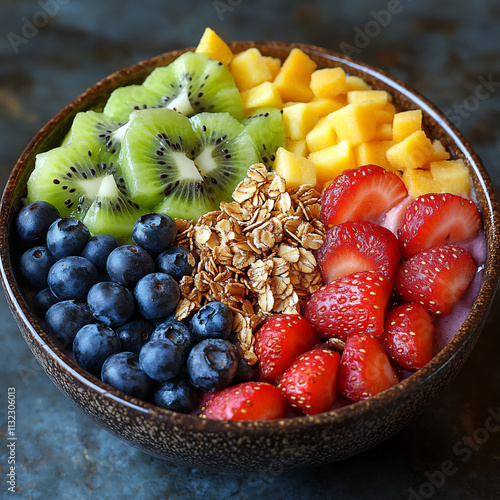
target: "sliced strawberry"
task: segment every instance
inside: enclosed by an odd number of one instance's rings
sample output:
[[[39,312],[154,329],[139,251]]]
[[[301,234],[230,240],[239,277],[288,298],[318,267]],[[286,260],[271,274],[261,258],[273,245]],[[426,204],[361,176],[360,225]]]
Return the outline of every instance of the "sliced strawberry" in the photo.
[[[348,169],[341,174],[323,191],[321,199],[321,217],[324,224],[328,227],[350,220],[375,222],[384,214],[403,200],[408,195],[407,190],[402,180],[395,174],[375,165],[366,165],[355,169]]]
[[[292,407],[296,407],[304,413],[310,415],[324,412],[330,409],[336,397],[336,381],[340,355],[336,352],[324,349],[314,349],[299,356],[285,372],[280,379],[278,387]]]
[[[262,382],[244,382],[237,385],[229,387],[214,393],[204,404],[201,411],[200,417],[215,420],[271,420],[285,417],[288,409],[288,404],[278,388],[268,383]]]
[[[422,305],[414,303],[406,303],[398,306],[388,313],[386,320],[385,327],[385,332],[381,340],[383,346],[391,358],[399,365],[410,370],[414,370],[422,368],[433,357],[433,336],[434,326],[431,318]]]
[[[402,264],[395,277],[394,287],[397,294],[404,302],[415,302],[419,303],[435,316],[444,316],[450,313],[452,306],[458,301],[470,284],[476,272],[476,266],[469,252],[463,248],[453,245],[434,247],[418,254]]]
[[[414,255],[435,246],[442,246],[450,244],[463,242],[474,238],[478,234],[481,224],[481,216],[474,202],[453,194],[447,193],[443,194],[426,194],[415,199],[407,208],[398,235],[401,251],[406,260]]]
[[[324,242],[315,255],[318,264],[320,268],[323,280],[326,283],[350,274],[367,270],[379,271],[392,280],[394,273],[400,262],[400,253],[397,239],[393,233],[384,227],[365,221],[360,222],[348,221],[337,225],[327,230]]]
[[[305,309],[305,316],[310,322],[317,334],[324,339],[335,337],[344,340],[353,335],[366,333],[379,337],[383,334],[385,315],[392,289],[392,281],[381,273],[374,271],[369,270],[348,275],[323,286],[310,297]]]
[[[397,383],[399,379],[390,361],[379,340],[367,334],[351,336],[347,341],[340,362],[338,376],[338,390],[347,398],[356,401],[368,399]]]
[[[317,336],[308,320],[302,316],[297,314],[275,314],[269,318],[259,330],[255,333],[255,350],[258,360],[261,376],[261,380],[268,381],[275,381],[290,365],[297,356],[312,348],[317,341]]]

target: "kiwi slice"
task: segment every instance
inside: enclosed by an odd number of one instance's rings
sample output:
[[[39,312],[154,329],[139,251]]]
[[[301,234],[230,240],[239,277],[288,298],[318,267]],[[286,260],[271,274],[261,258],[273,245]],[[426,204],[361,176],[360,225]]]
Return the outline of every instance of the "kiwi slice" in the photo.
[[[245,127],[247,132],[253,140],[257,147],[259,152],[261,162],[264,163],[269,170],[272,168],[274,162],[276,150],[280,147],[285,147],[285,132],[282,117],[282,111],[276,108],[268,107],[260,109],[255,113],[243,121]]]
[[[144,82],[143,86],[160,95],[162,105],[166,107],[177,111],[189,117],[202,112],[227,112],[241,122],[243,115],[241,97],[231,73],[222,63],[211,58],[202,53],[186,52],[180,56],[167,66],[154,69]]]
[[[105,230],[119,238],[123,238],[123,226],[129,223],[131,217],[137,218],[141,212],[138,204],[132,201],[129,197],[116,155],[111,154],[104,149],[97,148],[94,142],[82,141],[68,144],[37,155],[34,170],[27,181],[28,195],[28,202],[39,200],[50,202],[57,208],[62,216],[74,217],[89,222],[91,232],[98,233]],[[130,235],[133,222],[127,227]],[[123,219],[123,224],[116,222]],[[117,214],[109,214],[114,210]]]
[[[173,217],[196,220],[204,213],[218,209],[220,201],[229,201],[236,186],[245,176],[250,165],[259,160],[257,149],[242,124],[227,113],[199,113],[190,119],[175,111],[168,109],[150,109],[138,113],[132,120],[125,134],[120,155],[123,172],[131,196],[140,204]]]
[[[64,139],[63,146],[72,142],[80,142],[87,141],[99,148],[106,148],[109,153],[116,153],[120,150],[121,140],[120,134],[116,134],[117,130],[124,125],[125,122],[115,121],[105,114],[90,110],[85,112],[80,112],[76,114],[68,136]]]
[[[112,120],[124,124],[129,121],[130,114],[136,111],[151,108],[160,107],[164,107],[161,99],[161,95],[141,85],[127,85],[116,89],[112,92],[104,107],[103,113]]]

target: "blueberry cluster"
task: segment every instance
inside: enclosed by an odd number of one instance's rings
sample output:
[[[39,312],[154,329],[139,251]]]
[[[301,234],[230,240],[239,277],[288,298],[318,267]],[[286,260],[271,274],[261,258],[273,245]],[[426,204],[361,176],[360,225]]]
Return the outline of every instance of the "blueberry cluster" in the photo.
[[[179,279],[194,272],[195,260],[187,248],[174,246],[177,234],[175,222],[168,216],[156,213],[141,216],[134,225],[132,235],[133,244],[121,244],[112,236],[103,233],[93,236],[82,222],[68,217],[62,218],[52,205],[39,201],[22,208],[16,220],[17,234],[31,246],[20,257],[20,276],[26,287],[37,290],[32,303],[34,309],[44,320],[46,330],[63,349],[72,349],[75,360],[83,368],[119,390],[136,397],[150,400],[159,406],[183,413],[191,412],[199,405],[203,392],[220,390],[238,379],[253,378],[255,374],[240,357],[232,338],[233,313],[230,308],[219,302],[210,302],[184,322],[176,321],[174,313],[180,298]]]

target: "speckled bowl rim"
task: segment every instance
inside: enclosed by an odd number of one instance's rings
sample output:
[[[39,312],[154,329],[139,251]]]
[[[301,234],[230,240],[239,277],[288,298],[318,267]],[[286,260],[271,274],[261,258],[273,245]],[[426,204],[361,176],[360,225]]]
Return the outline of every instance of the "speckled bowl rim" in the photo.
[[[490,179],[479,159],[466,142],[461,134],[437,108],[425,98],[405,84],[381,70],[327,49],[307,44],[263,41],[259,42],[235,42],[230,45],[235,53],[250,47],[257,47],[265,54],[270,47],[284,56],[294,47],[300,48],[314,58],[325,58],[377,79],[395,92],[399,92],[432,117],[451,139],[475,173],[475,188],[483,191],[486,204],[482,212],[488,251],[480,290],[472,308],[462,326],[454,337],[426,366],[394,386],[370,399],[317,415],[268,421],[214,421],[172,412],[124,394],[84,371],[54,343],[44,331],[38,319],[30,310],[26,298],[13,274],[9,250],[13,208],[12,203],[15,190],[13,184],[29,162],[32,150],[47,137],[54,126],[64,124],[64,118],[90,97],[103,90],[108,92],[117,86],[115,81],[131,82],[138,71],[149,70],[170,60],[191,48],[167,52],[116,72],[91,87],[63,109],[38,132],[20,157],[9,178],[1,200],[0,217],[0,249],[2,282],[7,296],[16,309],[16,313],[23,322],[32,338],[47,355],[63,370],[84,386],[105,398],[123,405],[134,411],[178,426],[215,433],[237,429],[241,433],[251,435],[257,433],[271,434],[284,427],[300,431],[335,422],[336,426],[343,425],[368,413],[376,414],[383,410],[389,399],[392,403],[399,397],[408,397],[417,392],[422,384],[443,369],[477,326],[483,324],[492,304],[499,278],[500,261],[499,238],[500,219],[498,205]]]

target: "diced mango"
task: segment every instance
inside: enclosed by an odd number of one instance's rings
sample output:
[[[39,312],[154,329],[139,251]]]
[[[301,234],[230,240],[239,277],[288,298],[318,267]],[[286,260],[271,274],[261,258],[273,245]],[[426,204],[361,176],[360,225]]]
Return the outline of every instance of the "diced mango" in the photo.
[[[307,157],[309,153],[305,139],[297,140],[286,138],[285,143],[285,149],[291,152],[302,156]]]
[[[392,125],[389,123],[381,123],[376,125],[376,130],[374,140],[379,141],[392,141],[393,136]]]
[[[332,180],[346,169],[355,168],[355,161],[353,152],[349,141],[345,140],[333,146],[311,153],[308,158],[313,162],[316,168],[316,172],[317,182],[316,187],[320,192],[326,183]]]
[[[312,153],[319,150],[324,149],[337,143],[337,136],[333,127],[327,117],[321,117],[311,131],[306,136],[306,140],[308,151]]]
[[[252,88],[266,81],[272,81],[272,74],[264,58],[258,49],[253,47],[235,55],[234,55],[234,56],[229,67],[235,81],[237,87],[242,92]]]
[[[283,108],[283,122],[286,137],[296,140],[304,139],[309,132],[315,125],[319,118],[317,114],[305,103],[299,103],[294,105]]]
[[[384,106],[379,109],[376,109],[374,113],[375,120],[378,124],[383,123],[390,123],[392,126],[393,120],[395,113],[395,107],[393,103],[387,102]]]
[[[356,90],[347,92],[347,103],[362,102],[368,101],[373,103],[377,105],[382,108],[390,101],[391,97],[386,91],[382,90]]]
[[[409,195],[413,198],[429,193],[438,192],[435,182],[430,170],[416,169],[408,169],[403,174],[402,179],[408,191]]]
[[[291,152],[281,147],[279,147],[277,151],[273,167],[277,174],[285,179],[286,181],[287,188],[297,188],[304,184],[309,184],[316,185],[316,169],[314,163],[306,158]]]
[[[419,130],[414,132],[404,140],[394,145],[388,150],[386,156],[393,170],[400,170],[404,171],[410,169],[420,168],[426,165],[433,153],[432,143],[422,130]]]
[[[437,139],[432,142],[433,149],[433,153],[431,159],[430,157],[430,162],[437,161],[448,160],[450,157],[450,155],[441,142]]]
[[[214,59],[223,63],[224,65],[229,66],[233,58],[233,54],[230,48],[212,29],[207,27],[204,32],[194,52],[202,53]]]
[[[309,102],[307,104],[319,117],[323,117],[345,106],[346,102],[345,96],[341,95],[333,98],[325,98],[315,97]]]
[[[419,108],[418,110],[412,110],[400,112],[395,114],[393,120],[393,140],[397,143],[402,141],[415,132],[422,129],[422,112]]]
[[[372,88],[369,84],[364,81],[361,77],[353,75],[350,75],[346,77],[346,79],[347,91],[360,90],[371,90]]]
[[[317,65],[310,57],[301,50],[297,48],[293,48],[282,65],[279,72],[273,81],[277,87],[283,101],[289,101],[308,102],[313,98],[314,94],[310,87],[310,81],[312,72],[316,69]]]
[[[438,189],[437,192],[447,192],[469,198],[471,193],[471,183],[469,170],[462,159],[458,159],[456,160],[447,160],[431,162],[430,165],[430,172]]]
[[[386,157],[386,151],[392,146],[393,142],[389,140],[387,141],[372,141],[359,144],[353,148],[354,152],[356,167],[369,164],[373,164],[381,167],[387,170],[391,170],[391,166]]]
[[[369,102],[361,102],[348,104],[342,108],[328,115],[328,117],[334,128],[340,141],[348,139],[353,146],[362,142],[370,141],[374,138],[376,130],[376,124],[374,118],[374,105]]]
[[[272,76],[272,81],[277,75],[281,67],[281,59],[270,56],[263,56],[264,59],[270,71]]]
[[[252,109],[262,107],[269,107],[282,108],[283,104],[280,95],[275,86],[272,82],[266,81],[248,90],[241,93],[242,104],[244,110]]]
[[[332,98],[347,92],[346,75],[342,67],[336,67],[334,68],[324,68],[315,70],[311,75],[310,86],[315,96],[318,97]]]

